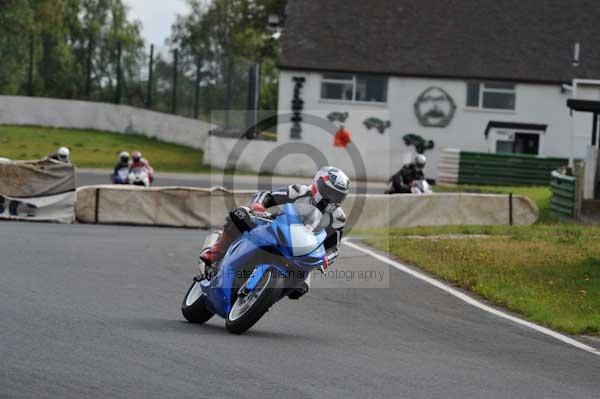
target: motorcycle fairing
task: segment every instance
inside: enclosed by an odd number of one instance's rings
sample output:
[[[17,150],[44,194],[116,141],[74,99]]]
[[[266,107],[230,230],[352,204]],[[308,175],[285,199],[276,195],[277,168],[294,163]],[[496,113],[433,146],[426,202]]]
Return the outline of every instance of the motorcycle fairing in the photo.
[[[222,260],[218,273],[209,281],[204,280],[201,284],[203,290],[207,297],[207,305],[210,310],[226,318],[230,311],[236,295],[236,278],[243,276],[258,281],[272,266],[285,276],[299,271],[298,277],[291,279],[292,284],[300,283],[310,270],[321,266],[326,253],[322,243],[328,237],[324,230],[312,235],[314,239],[299,252],[294,250],[294,241],[298,242],[299,230],[294,237],[294,229],[299,229],[301,224],[301,219],[296,213],[293,204],[285,204],[283,213],[270,223],[261,223],[249,232],[245,232],[235,241],[231,244]],[[244,275],[250,265],[254,268],[249,276]],[[255,274],[254,270],[257,266],[257,260],[261,260],[258,264],[259,269]],[[293,255],[302,253],[302,256]]]

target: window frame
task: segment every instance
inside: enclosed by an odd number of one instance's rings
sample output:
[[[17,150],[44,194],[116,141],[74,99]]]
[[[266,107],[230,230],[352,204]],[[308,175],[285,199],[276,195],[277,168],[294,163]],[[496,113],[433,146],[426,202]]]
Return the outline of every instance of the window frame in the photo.
[[[497,153],[497,141],[503,141],[515,143],[517,134],[533,134],[538,135],[538,156],[545,156],[545,130],[541,130],[522,128],[512,128],[496,127],[491,129],[489,139],[488,151],[491,153]],[[507,140],[505,136],[512,136],[513,140]],[[521,153],[512,153],[516,155]]]
[[[383,105],[387,104],[388,94],[388,84],[389,80],[387,76],[383,76],[366,74],[344,73],[339,73],[342,74],[352,75],[352,79],[343,79],[327,78],[326,74],[336,74],[333,72],[321,73],[320,98],[321,101],[328,101],[350,103]],[[369,77],[375,76],[383,78],[385,80],[384,89],[384,93],[385,101],[376,101],[356,100],[357,90],[357,84],[358,78],[365,77]],[[338,98],[327,98],[323,97],[323,84],[352,84],[352,99]]]
[[[467,81],[466,92],[467,93],[466,100],[466,108],[470,109],[483,110],[497,111],[512,112],[516,111],[517,105],[517,84],[508,82],[496,81]],[[514,95],[514,104],[513,108],[484,107],[484,93],[506,94],[510,94]],[[478,90],[478,105],[472,105],[468,104],[468,100],[469,84],[477,84]],[[513,84],[513,89],[495,88],[486,88],[485,84]]]

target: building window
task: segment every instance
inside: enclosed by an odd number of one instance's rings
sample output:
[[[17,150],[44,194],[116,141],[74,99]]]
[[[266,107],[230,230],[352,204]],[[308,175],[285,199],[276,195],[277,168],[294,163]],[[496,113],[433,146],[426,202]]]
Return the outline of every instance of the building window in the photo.
[[[515,110],[516,94],[515,84],[498,82],[467,82],[467,106],[477,108],[488,109]]]
[[[540,135],[536,133],[520,132],[497,132],[496,151],[498,153],[511,153],[524,154],[537,155],[539,154],[540,140]]]
[[[327,73],[323,74],[321,88],[321,98],[326,99],[347,101],[370,102],[387,102],[387,77],[364,75],[357,75],[341,73]]]

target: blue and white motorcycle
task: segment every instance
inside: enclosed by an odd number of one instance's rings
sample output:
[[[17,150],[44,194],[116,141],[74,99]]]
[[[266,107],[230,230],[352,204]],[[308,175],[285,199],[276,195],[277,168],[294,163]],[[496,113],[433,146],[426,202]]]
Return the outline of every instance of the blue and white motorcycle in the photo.
[[[311,271],[324,267],[325,250],[323,244],[327,235],[324,229],[318,227],[323,215],[311,205],[290,203],[279,207],[279,211],[274,219],[260,218],[248,215],[252,225],[238,239],[231,244],[221,262],[217,267],[218,271],[211,276],[201,275],[196,278],[183,299],[182,314],[189,322],[204,323],[216,314],[226,319],[226,328],[230,333],[241,334],[251,328],[269,309],[272,305],[293,291],[305,281]]]

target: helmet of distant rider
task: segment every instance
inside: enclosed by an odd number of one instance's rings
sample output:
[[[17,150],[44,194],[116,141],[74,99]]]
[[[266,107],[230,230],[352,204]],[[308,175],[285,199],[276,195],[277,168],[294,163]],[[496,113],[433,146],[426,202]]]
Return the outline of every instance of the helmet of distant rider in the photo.
[[[350,181],[346,174],[338,168],[327,166],[322,168],[315,174],[311,188],[312,198],[316,207],[323,212],[330,212],[342,203],[346,197],[349,191]]]
[[[141,152],[137,151],[133,151],[131,155],[134,162],[139,162],[141,160],[142,156]]]
[[[66,147],[59,147],[57,151],[57,155],[58,159],[64,162],[69,162],[70,150]]]
[[[424,168],[426,164],[426,157],[422,154],[417,154],[414,159],[414,164],[416,168],[420,170]]]
[[[119,158],[121,162],[128,162],[130,158],[130,154],[128,152],[124,151],[123,151],[119,154]]]

